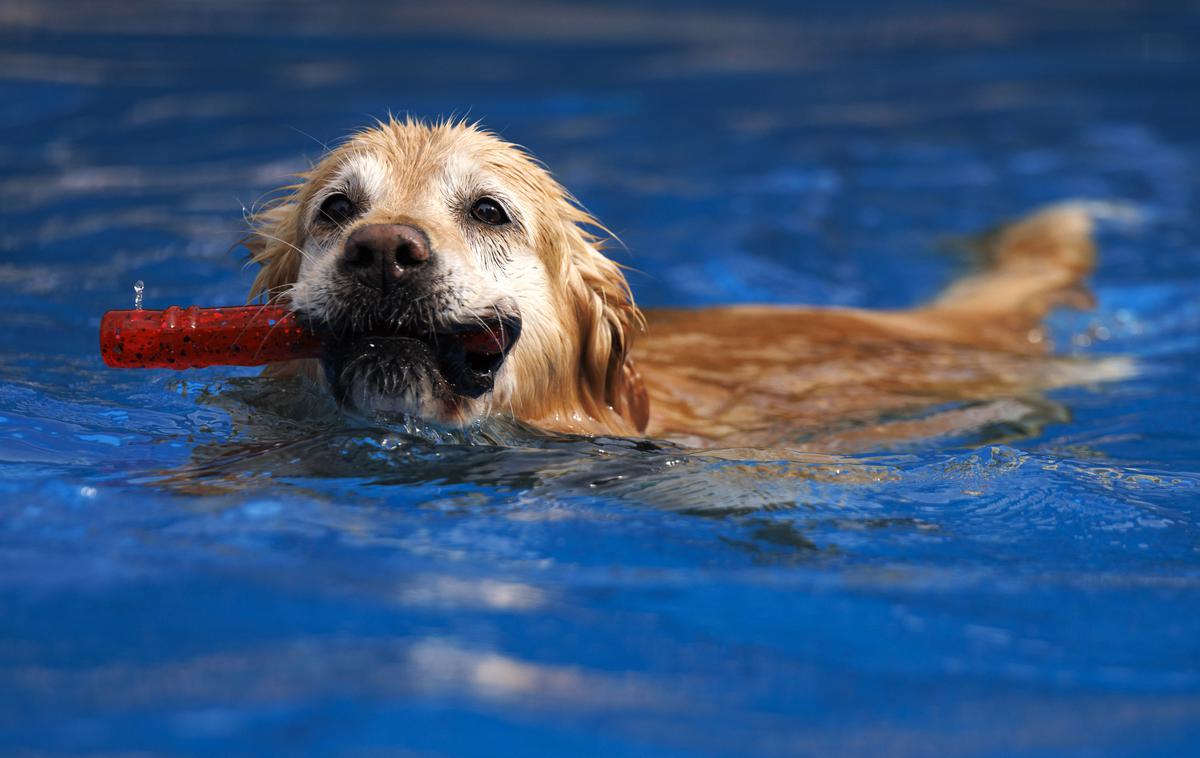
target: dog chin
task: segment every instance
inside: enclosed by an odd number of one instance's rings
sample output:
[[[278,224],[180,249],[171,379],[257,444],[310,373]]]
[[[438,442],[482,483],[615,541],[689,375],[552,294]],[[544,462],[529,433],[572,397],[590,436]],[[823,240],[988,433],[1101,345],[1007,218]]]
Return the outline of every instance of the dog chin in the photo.
[[[405,416],[448,425],[465,423],[475,417],[474,409],[484,406],[508,355],[521,335],[521,319],[514,305],[499,315],[472,318],[468,322],[432,327],[401,323],[371,322],[355,331],[305,314],[301,316],[311,329],[330,337],[324,363],[325,379],[341,405],[370,414]]]
[[[393,417],[414,417],[433,422],[452,423],[462,422],[467,399],[455,393],[440,369],[438,358],[428,344],[419,340],[402,337],[362,338],[325,362],[326,377],[335,396],[342,405],[367,414]]]

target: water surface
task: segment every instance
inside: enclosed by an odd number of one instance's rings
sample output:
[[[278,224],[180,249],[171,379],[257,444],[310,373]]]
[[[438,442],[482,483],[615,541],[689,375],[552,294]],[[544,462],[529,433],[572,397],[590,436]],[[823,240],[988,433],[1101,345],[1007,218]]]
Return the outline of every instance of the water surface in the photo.
[[[1200,740],[1200,224],[1200,17],[1193,3],[1042,2],[674,3],[371,5],[354,11],[329,3],[6,2],[0,5],[0,639],[0,752],[199,755],[329,754],[498,755],[1185,755]],[[899,307],[927,298],[970,263],[944,241],[1066,197],[1125,202],[1136,217],[1102,225],[1094,312],[1057,314],[1052,327],[1062,353],[1135,356],[1144,370],[1128,382],[1053,392],[1032,424],[850,457],[770,451],[695,452],[626,440],[550,438],[512,427],[440,441],[424,431],[347,418],[300,386],[263,381],[244,369],[116,373],[101,366],[94,336],[103,310],[130,306],[134,280],[146,281],[146,305],[239,303],[252,279],[236,246],[246,210],[342,135],[390,112],[475,118],[535,152],[626,243],[638,299],[647,306],[763,302]]]

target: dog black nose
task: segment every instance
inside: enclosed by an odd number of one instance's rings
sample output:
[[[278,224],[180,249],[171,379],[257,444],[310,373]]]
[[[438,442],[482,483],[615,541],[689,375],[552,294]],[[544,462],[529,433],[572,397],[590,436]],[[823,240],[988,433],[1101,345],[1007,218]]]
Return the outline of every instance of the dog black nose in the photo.
[[[419,229],[411,225],[397,224],[373,224],[357,228],[347,239],[339,265],[346,272],[352,275],[365,285],[385,292],[393,285],[430,260],[432,254],[427,236]]]

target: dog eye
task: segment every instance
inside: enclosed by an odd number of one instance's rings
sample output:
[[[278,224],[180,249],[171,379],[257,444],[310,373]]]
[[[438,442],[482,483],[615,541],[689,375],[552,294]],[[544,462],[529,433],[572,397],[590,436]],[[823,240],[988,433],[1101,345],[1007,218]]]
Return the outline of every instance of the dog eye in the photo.
[[[327,198],[319,208],[318,221],[341,225],[354,218],[360,212],[357,206],[347,195],[340,193],[335,193]]]
[[[482,223],[493,226],[500,226],[510,222],[510,218],[502,206],[496,201],[488,197],[484,197],[475,202],[471,210],[471,214],[474,218]]]

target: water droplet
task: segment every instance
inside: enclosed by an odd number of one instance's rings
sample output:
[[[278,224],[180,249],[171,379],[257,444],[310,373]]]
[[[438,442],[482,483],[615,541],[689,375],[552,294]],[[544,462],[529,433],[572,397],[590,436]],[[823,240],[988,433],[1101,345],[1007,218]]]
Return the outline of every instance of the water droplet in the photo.
[[[138,280],[134,283],[133,287],[135,295],[134,304],[135,310],[141,310],[143,306],[143,294],[145,286],[143,280]]]

